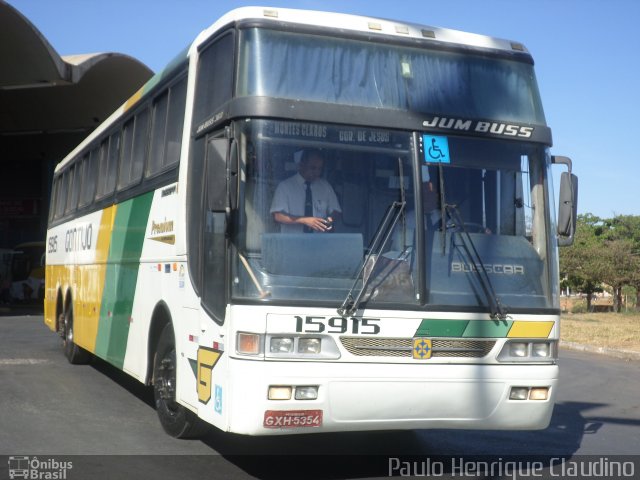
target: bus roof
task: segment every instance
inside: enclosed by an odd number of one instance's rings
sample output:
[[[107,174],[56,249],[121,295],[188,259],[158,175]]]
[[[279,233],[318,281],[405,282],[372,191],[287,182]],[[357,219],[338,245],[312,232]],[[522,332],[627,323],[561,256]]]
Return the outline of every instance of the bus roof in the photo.
[[[440,43],[447,43],[453,45],[500,50],[509,52],[530,53],[521,43],[493,37],[461,31],[393,20],[348,14],[319,11],[264,7],[242,7],[230,11],[199,35],[194,43],[196,46],[205,41],[222,28],[231,23],[254,19],[283,23],[287,23],[367,33],[373,35],[389,35],[401,38],[427,39]]]
[[[434,44],[493,50],[515,54],[530,55],[525,46],[518,42],[456,30],[372,17],[321,11],[265,7],[242,7],[230,11],[221,17],[207,29],[203,30],[189,46],[183,50],[162,70],[156,74],[147,82],[74,149],[56,166],[55,171],[60,171],[79,153],[110,127],[113,122],[132,107],[170,73],[188,60],[193,51],[219,31],[231,24],[253,20],[260,21],[262,25],[272,22],[279,25],[287,23],[315,27],[363,33],[373,36],[378,35],[434,42]]]

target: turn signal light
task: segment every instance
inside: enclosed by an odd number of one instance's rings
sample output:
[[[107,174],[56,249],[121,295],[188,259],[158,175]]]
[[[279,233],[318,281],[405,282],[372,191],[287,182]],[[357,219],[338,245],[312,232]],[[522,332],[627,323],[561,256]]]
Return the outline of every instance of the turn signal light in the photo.
[[[237,333],[237,352],[241,354],[250,355],[257,355],[261,353],[261,335],[257,334],[247,333]]]

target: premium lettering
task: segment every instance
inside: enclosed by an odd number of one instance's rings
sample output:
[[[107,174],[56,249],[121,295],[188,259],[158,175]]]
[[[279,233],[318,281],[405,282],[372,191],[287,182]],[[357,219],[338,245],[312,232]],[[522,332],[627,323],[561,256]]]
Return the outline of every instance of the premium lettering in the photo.
[[[151,235],[168,233],[174,231],[174,221],[166,221],[157,223],[154,221],[152,221],[151,231]]]

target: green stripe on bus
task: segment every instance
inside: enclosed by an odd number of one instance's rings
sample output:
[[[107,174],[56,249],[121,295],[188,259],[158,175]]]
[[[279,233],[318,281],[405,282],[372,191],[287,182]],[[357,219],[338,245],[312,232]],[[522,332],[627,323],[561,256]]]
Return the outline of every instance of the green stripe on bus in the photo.
[[[119,368],[123,367],[131,318],[142,249],[151,205],[153,197],[153,191],[118,205],[114,223],[105,279],[96,347],[96,354]]]
[[[439,337],[461,337],[468,325],[469,321],[448,320],[433,320],[423,319],[415,335],[416,336]]]
[[[483,320],[481,321],[470,321],[462,336],[464,337],[481,338],[505,338],[507,335],[514,321],[500,320]]]
[[[423,319],[415,335],[417,337],[457,337],[480,338],[492,337],[495,338],[502,338],[506,337],[514,321],[482,320],[475,321],[461,320],[449,320],[437,319],[439,320]]]

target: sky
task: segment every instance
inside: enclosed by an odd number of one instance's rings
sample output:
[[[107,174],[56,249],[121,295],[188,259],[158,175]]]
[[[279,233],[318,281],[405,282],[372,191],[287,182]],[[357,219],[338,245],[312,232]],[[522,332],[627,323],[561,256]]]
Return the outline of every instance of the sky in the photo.
[[[552,154],[568,156],[573,159],[573,171],[579,178],[578,212],[610,218],[616,215],[640,215],[640,54],[640,0],[272,0],[268,3],[234,0],[11,0],[7,1],[30,20],[60,55],[106,52],[124,53],[137,58],[157,73],[203,30],[228,11],[236,7],[254,5],[322,10],[370,16],[467,31],[522,42],[533,56],[547,122],[552,129],[553,141]],[[561,169],[554,169],[557,184]]]

